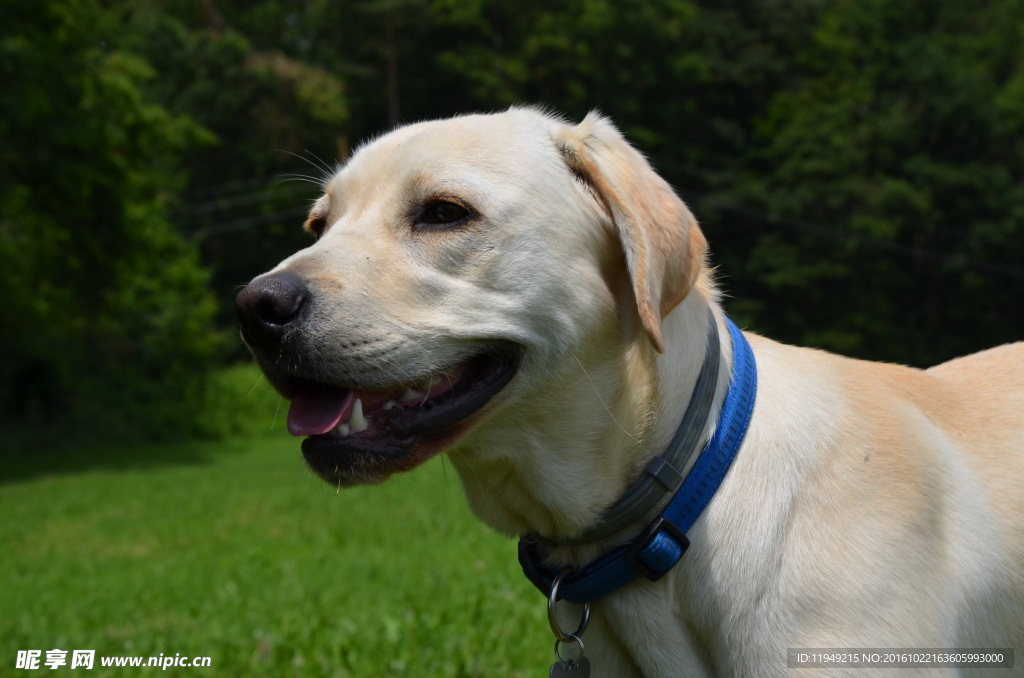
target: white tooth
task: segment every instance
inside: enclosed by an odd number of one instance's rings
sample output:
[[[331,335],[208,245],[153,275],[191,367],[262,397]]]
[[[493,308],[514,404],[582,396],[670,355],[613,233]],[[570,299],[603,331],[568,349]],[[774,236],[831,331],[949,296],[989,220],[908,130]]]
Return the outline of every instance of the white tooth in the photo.
[[[347,436],[350,432],[350,427],[348,423],[342,423],[338,425],[337,430],[342,436]]]
[[[442,381],[442,377],[438,375],[436,375],[431,377],[429,381],[429,385],[428,389],[434,386]]]
[[[368,426],[367,422],[363,414],[363,411],[361,399],[357,398],[354,404],[350,420],[351,430],[353,433],[357,433],[366,430]]]
[[[383,407],[384,411],[388,411],[397,405],[397,402],[394,400],[388,400]]]
[[[407,388],[400,398],[401,402],[410,402],[421,398],[422,394],[418,390],[411,388]]]

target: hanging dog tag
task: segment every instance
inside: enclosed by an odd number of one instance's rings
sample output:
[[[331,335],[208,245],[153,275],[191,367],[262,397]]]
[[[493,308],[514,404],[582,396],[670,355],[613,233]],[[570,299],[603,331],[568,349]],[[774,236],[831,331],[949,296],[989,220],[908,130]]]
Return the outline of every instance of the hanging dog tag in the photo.
[[[584,655],[584,645],[580,637],[574,634],[567,634],[564,638],[555,641],[555,653],[557,661],[552,665],[549,674],[549,678],[589,678],[590,672],[590,662]],[[579,649],[579,655],[576,659],[564,657],[558,647],[564,643],[575,643]]]
[[[578,660],[556,661],[551,667],[549,674],[550,678],[589,678],[590,672],[590,665],[587,657],[582,657]]]
[[[554,646],[554,651],[557,661],[550,667],[549,678],[589,678],[590,672],[590,664],[588,659],[584,656],[585,648],[581,637],[588,624],[590,611],[590,603],[583,604],[581,622],[574,633],[566,633],[561,627],[555,613],[555,606],[558,601],[558,588],[561,581],[568,572],[563,572],[556,577],[552,584],[548,602],[548,620],[556,639]],[[563,657],[559,647],[564,644],[574,644],[578,646],[578,655],[575,659]]]

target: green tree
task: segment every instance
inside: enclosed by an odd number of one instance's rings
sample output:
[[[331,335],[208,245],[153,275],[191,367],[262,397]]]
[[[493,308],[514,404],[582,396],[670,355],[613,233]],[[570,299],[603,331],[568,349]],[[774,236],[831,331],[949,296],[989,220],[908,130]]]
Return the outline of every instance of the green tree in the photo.
[[[185,243],[162,214],[182,179],[175,163],[184,151],[210,136],[188,119],[172,115],[143,95],[142,85],[154,71],[138,56],[112,48],[109,42],[121,29],[113,16],[94,0],[49,0],[8,5],[0,38],[0,78],[4,83],[0,116],[0,285],[6,294],[0,308],[0,343],[5,349],[0,367],[0,399],[3,424],[51,432],[74,431],[77,439],[92,432],[170,435],[186,432],[202,404],[204,376],[216,354],[218,339],[210,324],[213,307],[196,251]]]
[[[1024,312],[1019,300],[1024,292],[1024,103],[1024,4],[1017,0],[971,5],[942,0],[924,4],[876,2],[836,2],[828,9],[795,64],[804,77],[792,87],[778,93],[759,130],[756,166],[761,176],[747,185],[752,200],[774,220],[775,229],[760,233],[750,257],[752,272],[763,289],[753,309],[771,332],[856,354],[880,356],[913,364],[926,364],[995,342],[1020,338]]]

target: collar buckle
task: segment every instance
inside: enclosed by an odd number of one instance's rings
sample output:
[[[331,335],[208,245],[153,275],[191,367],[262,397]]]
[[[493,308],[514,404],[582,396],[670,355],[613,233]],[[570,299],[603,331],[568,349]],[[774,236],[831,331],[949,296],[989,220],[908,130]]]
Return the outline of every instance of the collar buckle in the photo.
[[[640,575],[652,582],[656,582],[672,569],[686,551],[690,543],[684,532],[672,522],[663,516],[659,516],[647,526],[642,534],[631,543],[624,554],[625,561]]]

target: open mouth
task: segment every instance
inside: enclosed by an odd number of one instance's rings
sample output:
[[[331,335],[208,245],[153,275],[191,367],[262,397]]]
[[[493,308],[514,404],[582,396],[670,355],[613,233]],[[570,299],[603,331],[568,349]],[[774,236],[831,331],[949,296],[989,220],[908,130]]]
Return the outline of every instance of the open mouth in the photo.
[[[469,420],[512,380],[518,366],[518,357],[510,353],[479,355],[417,381],[388,390],[368,391],[296,380],[289,385],[293,393],[288,418],[288,430],[294,436],[307,436],[302,445],[304,458],[312,470],[332,484],[379,482],[394,473],[414,468],[452,442],[468,427]]]

